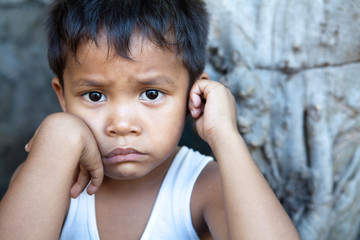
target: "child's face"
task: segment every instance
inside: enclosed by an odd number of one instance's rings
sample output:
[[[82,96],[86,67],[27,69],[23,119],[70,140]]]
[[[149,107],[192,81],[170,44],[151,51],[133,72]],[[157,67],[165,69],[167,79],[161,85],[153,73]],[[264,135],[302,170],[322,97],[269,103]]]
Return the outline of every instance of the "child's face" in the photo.
[[[94,43],[85,44],[79,48],[77,54],[79,63],[75,62],[73,57],[69,58],[64,73],[64,90],[60,85],[57,79],[53,79],[53,85],[64,111],[77,115],[88,125],[95,137],[101,154],[104,167],[105,175],[114,179],[132,179],[144,176],[159,166],[171,157],[175,150],[182,133],[186,115],[189,80],[188,72],[179,61],[173,52],[161,50],[148,41],[139,40],[133,43],[132,56],[135,61],[125,59],[113,54],[113,50],[109,50],[105,39],[100,40],[97,47]]]

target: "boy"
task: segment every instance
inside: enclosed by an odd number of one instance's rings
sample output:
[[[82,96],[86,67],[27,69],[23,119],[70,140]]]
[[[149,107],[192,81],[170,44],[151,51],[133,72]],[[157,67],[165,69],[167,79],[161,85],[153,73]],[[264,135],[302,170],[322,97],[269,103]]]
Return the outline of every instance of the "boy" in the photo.
[[[64,112],[50,115],[41,124],[26,148],[29,154],[23,166],[16,171],[8,190],[0,205],[0,232],[2,239],[122,239],[229,239],[299,239],[299,235],[255,164],[237,130],[235,101],[229,90],[220,84],[210,80],[204,70],[208,20],[204,4],[197,0],[159,0],[155,1],[133,0],[110,1],[86,0],[58,0],[52,6],[48,21],[49,41],[49,64],[56,75],[52,84]],[[177,146],[183,129],[188,110],[195,120],[198,133],[209,144],[218,163],[187,148]]]

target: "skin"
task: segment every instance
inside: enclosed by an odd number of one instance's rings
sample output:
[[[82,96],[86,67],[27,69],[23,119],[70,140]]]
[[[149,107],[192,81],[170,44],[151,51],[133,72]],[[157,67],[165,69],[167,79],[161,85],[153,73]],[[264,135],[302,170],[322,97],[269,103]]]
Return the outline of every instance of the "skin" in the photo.
[[[29,155],[22,168],[18,170],[0,206],[0,231],[4,239],[24,238],[29,239],[57,239],[68,209],[69,193],[73,197],[78,196],[90,180],[92,181],[87,190],[90,195],[96,192],[96,214],[100,239],[139,239],[145,228],[163,179],[178,149],[177,145],[184,126],[187,107],[195,120],[198,133],[211,147],[218,162],[209,163],[200,175],[194,187],[191,202],[191,213],[194,227],[201,238],[228,239],[300,239],[294,226],[254,162],[237,130],[235,101],[229,90],[219,83],[210,80],[206,73],[202,74],[192,87],[188,99],[189,79],[187,71],[173,52],[161,50],[148,41],[133,37],[132,50],[133,61],[116,56],[108,47],[105,39],[101,39],[97,45],[91,42],[83,44],[78,51],[78,63],[70,56],[64,74],[64,88],[55,77],[52,83],[64,112],[48,116],[42,123],[27,147]],[[137,149],[137,154],[109,158],[109,154],[116,149],[130,149]]]

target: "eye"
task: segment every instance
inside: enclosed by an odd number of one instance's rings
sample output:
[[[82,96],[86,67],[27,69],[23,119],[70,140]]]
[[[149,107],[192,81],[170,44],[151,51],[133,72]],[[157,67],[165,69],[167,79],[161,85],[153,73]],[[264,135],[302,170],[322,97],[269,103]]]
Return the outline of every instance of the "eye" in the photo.
[[[144,91],[140,96],[140,99],[143,100],[153,101],[156,100],[160,99],[163,95],[163,93],[161,91],[157,90],[148,90]]]
[[[105,95],[99,92],[93,91],[95,92],[90,92],[86,93],[83,95],[84,97],[92,102],[101,102],[106,100],[107,99]]]

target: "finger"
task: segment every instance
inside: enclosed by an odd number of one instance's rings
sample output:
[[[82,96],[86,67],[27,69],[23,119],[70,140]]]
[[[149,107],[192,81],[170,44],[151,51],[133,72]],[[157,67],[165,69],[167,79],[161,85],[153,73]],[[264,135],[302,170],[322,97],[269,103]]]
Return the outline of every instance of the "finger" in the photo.
[[[203,111],[201,110],[204,108],[189,108],[191,114],[194,119],[198,119],[202,114]]]
[[[35,134],[25,146],[25,151],[29,153],[31,150],[32,146],[35,136]]]
[[[73,185],[70,190],[70,196],[73,198],[77,198],[84,190],[88,184],[90,179],[90,176],[87,170],[80,166],[80,169],[77,180]]]
[[[72,178],[72,182],[71,186],[73,186],[77,181],[80,171],[80,166],[79,163],[75,170]]]
[[[203,89],[201,87],[201,80],[197,80],[199,81],[196,81],[191,90],[189,96],[189,109],[194,119],[195,118],[196,119],[200,117],[204,109],[205,102],[206,102]]]
[[[103,176],[104,176],[103,172],[103,168],[102,167],[90,172],[91,178],[91,182],[87,189],[87,193],[90,195],[94,194],[99,188],[101,185],[103,181]]]
[[[191,114],[194,119],[195,119],[199,118],[202,112],[201,113],[201,108],[197,107],[195,107],[193,102],[190,99],[189,102],[188,107]]]
[[[25,150],[26,152],[30,152],[34,141],[34,138],[35,140],[38,134],[40,126],[39,128],[37,128],[33,136],[30,140],[25,146]]]

